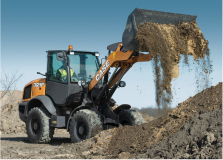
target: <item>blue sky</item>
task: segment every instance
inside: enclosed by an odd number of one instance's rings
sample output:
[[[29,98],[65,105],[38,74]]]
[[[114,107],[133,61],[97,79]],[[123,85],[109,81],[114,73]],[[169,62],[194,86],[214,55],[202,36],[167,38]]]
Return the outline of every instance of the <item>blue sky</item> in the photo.
[[[24,74],[18,89],[22,90],[25,84],[35,79],[44,78],[40,75],[37,75],[36,72],[46,73],[46,50],[67,49],[68,45],[73,45],[74,50],[99,51],[102,59],[107,53],[107,45],[121,41],[123,31],[124,31],[128,15],[136,8],[193,15],[197,15],[197,23],[203,33],[205,38],[209,41],[209,45],[213,67],[213,71],[210,77],[212,80],[212,85],[215,85],[222,80],[222,0],[189,0],[185,1],[181,0],[153,0],[115,1],[99,1],[53,0],[1,0],[1,69],[4,68],[7,72],[12,71],[17,71]],[[125,88],[120,88],[113,97],[119,104],[127,103],[135,107],[155,106],[155,93],[154,80],[151,62],[135,64],[129,72],[125,75],[123,79],[127,84]],[[174,106],[199,92],[194,84],[195,71],[188,72],[180,63],[180,76],[172,82],[172,88],[174,92],[174,97],[172,106]]]

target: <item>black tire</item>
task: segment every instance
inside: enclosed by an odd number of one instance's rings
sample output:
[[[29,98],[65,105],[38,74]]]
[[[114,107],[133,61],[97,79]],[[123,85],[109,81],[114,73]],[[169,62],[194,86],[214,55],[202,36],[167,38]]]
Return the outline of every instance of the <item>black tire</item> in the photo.
[[[50,115],[46,109],[42,107],[40,108],[34,107],[36,108],[33,108],[29,111],[28,116],[26,122],[26,129],[29,141],[33,143],[49,143],[53,137],[54,132],[54,128],[50,126]]]
[[[77,111],[73,116],[70,123],[69,130],[71,141],[73,143],[79,142],[83,140],[88,139],[94,136],[98,133],[103,130],[102,123],[98,115],[93,111],[86,109],[82,109],[84,110]]]
[[[123,110],[118,113],[119,119],[119,123],[123,125],[123,126],[128,125],[139,125],[143,123],[144,123],[144,119],[140,113],[136,110],[130,109],[125,109]]]

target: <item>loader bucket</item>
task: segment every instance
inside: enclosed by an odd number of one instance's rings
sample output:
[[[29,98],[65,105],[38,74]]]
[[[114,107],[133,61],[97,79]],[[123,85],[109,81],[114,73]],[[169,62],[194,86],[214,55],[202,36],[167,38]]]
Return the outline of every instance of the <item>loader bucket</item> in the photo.
[[[178,24],[178,22],[190,22],[194,20],[196,20],[197,16],[188,15],[182,14],[171,13],[167,12],[163,12],[150,10],[140,9],[136,8],[128,17],[126,27],[123,34],[122,39],[123,48],[129,50],[137,50],[138,40],[136,39],[137,27],[142,24],[146,22],[149,22],[161,24],[166,24],[171,23],[174,25]]]

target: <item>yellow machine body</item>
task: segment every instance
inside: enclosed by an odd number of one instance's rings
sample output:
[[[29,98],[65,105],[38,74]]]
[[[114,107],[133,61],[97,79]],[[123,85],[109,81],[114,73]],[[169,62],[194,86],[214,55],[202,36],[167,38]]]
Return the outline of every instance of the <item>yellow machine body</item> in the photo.
[[[32,81],[25,85],[24,90],[23,88],[23,93],[22,102],[28,101],[37,96],[41,95],[45,95],[46,83],[46,78],[41,78],[43,79],[37,79]],[[30,92],[27,93],[30,93],[31,91],[31,93],[30,96],[28,96],[24,95],[25,91],[25,90],[29,90]]]

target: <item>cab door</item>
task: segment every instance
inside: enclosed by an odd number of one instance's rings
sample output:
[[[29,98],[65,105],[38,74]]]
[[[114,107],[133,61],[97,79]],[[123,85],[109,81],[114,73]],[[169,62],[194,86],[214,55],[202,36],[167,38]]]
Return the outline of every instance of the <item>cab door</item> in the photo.
[[[66,63],[64,58],[64,56],[62,61],[57,59],[57,53],[61,52],[59,51],[48,51],[48,59],[47,72],[46,91],[46,95],[50,96],[56,105],[62,106],[66,105],[68,94],[68,78],[66,74],[67,72]]]

